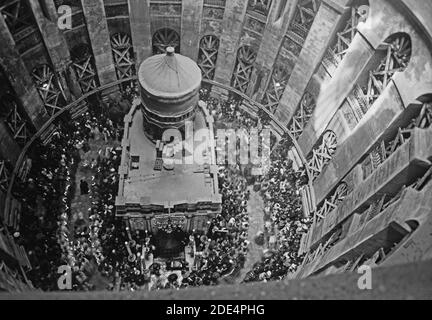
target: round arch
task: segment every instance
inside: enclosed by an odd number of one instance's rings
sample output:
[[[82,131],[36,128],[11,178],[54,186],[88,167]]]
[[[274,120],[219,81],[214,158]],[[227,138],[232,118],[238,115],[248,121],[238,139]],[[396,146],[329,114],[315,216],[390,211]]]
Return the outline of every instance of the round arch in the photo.
[[[163,28],[156,31],[153,35],[152,39],[153,55],[165,53],[167,47],[173,47],[176,53],[180,53],[180,36],[175,30],[168,28]]]

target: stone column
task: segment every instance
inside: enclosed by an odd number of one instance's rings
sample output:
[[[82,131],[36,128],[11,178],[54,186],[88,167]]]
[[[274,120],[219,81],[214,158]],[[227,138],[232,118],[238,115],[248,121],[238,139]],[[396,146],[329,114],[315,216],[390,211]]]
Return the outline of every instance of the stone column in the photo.
[[[87,27],[89,37],[95,61],[95,64],[99,80],[101,86],[117,81],[117,78],[113,58],[109,32],[105,12],[103,0],[81,0],[82,4],[83,12],[85,16]]]
[[[275,115],[283,123],[288,124],[295,113],[309,82],[320,63],[326,51],[337,31],[344,14],[350,9],[345,6],[348,0],[336,0],[332,1],[324,0],[321,5],[318,11],[312,26],[304,44],[301,52],[290,78]]]
[[[358,79],[362,74],[372,56],[374,55],[375,49],[363,36],[359,31],[354,38],[346,55],[336,71],[332,79],[321,88],[321,92],[317,102],[317,106],[308,124],[303,133],[298,140],[300,147],[305,155],[309,154],[318,139],[324,132],[328,124],[352,90]]]
[[[272,74],[272,70],[276,61],[281,46],[291,20],[295,11],[295,8],[298,0],[285,0],[288,2],[286,6],[285,11],[281,18],[277,19],[278,7],[277,3],[275,1],[269,14],[269,21],[266,26],[258,53],[257,57],[250,87],[255,87],[256,82],[261,81],[257,92],[252,96],[255,100],[260,102],[262,100],[270,78]]]
[[[149,0],[128,0],[129,7],[131,34],[134,50],[136,62],[136,70],[139,70],[139,67],[144,60],[152,55],[152,37],[151,30],[150,7]]]
[[[224,17],[223,33],[221,37],[217,64],[215,74],[215,81],[230,87],[232,75],[236,60],[238,46],[246,13],[248,1],[246,0],[230,0],[226,2]],[[218,88],[213,88],[214,90],[218,90]]]
[[[387,87],[369,111],[373,116],[365,119],[347,139],[339,146],[332,160],[326,167],[314,183],[315,192],[317,203],[319,203],[327,197],[330,191],[334,189],[360,161],[365,154],[375,146],[385,136],[389,134],[389,131],[394,131],[394,124],[396,120],[402,118],[409,119],[410,115],[420,111],[421,105],[413,105],[406,111],[393,80]],[[406,116],[402,116],[405,112]]]
[[[14,91],[19,102],[24,109],[36,130],[40,129],[47,120],[48,119],[48,115],[45,109],[44,104],[39,95],[31,77],[19,53],[13,38],[4,19],[3,15],[0,15],[0,65],[4,71],[4,75],[8,78],[10,84]]]
[[[6,123],[4,121],[0,121],[0,159],[5,159],[9,160],[12,164],[15,164],[20,154],[21,150],[20,146],[19,146],[10,133],[10,131],[7,127]]]
[[[58,79],[61,83],[63,89],[68,102],[71,102],[82,95],[76,76],[71,67],[72,63],[69,50],[68,45],[64,36],[60,31],[57,25],[58,21],[58,15],[53,0],[42,0],[38,1],[30,1],[30,6],[33,12],[35,19],[51,61],[53,67]],[[45,5],[43,11],[41,4]]]
[[[186,56],[196,61],[198,57],[200,36],[200,33],[203,8],[203,0],[183,0],[182,3],[181,35],[181,54]]]

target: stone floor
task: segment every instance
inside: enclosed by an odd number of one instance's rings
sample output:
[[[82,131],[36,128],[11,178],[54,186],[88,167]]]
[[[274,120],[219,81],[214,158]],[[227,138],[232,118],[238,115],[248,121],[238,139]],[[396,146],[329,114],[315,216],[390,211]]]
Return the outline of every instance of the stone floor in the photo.
[[[258,193],[253,190],[253,186],[249,186],[250,195],[250,199],[248,202],[249,224],[248,239],[250,243],[249,246],[249,250],[246,259],[245,266],[241,271],[239,276],[236,280],[236,283],[243,281],[247,273],[252,270],[254,263],[261,261],[262,256],[264,247],[256,244],[255,239],[256,235],[260,232],[264,232],[264,224],[263,220],[264,204],[263,200],[259,193]]]
[[[72,215],[71,224],[72,227],[76,221],[81,213],[87,223],[88,221],[88,211],[91,206],[91,202],[90,195],[80,195],[80,181],[85,180],[88,184],[90,188],[90,192],[91,194],[92,177],[95,173],[95,171],[89,167],[92,160],[97,158],[99,153],[105,154],[106,147],[117,147],[119,144],[116,142],[109,141],[106,143],[102,138],[97,140],[90,140],[89,143],[90,147],[90,151],[85,154],[81,153],[81,162],[79,163],[77,171],[75,177],[75,196],[72,201],[71,210]]]
[[[91,207],[91,193],[92,177],[96,174],[95,170],[90,168],[90,164],[93,159],[97,159],[99,152],[104,155],[107,147],[115,148],[120,144],[116,141],[110,141],[106,142],[102,139],[98,139],[89,141],[90,150],[86,153],[81,153],[81,160],[76,171],[75,178],[74,197],[71,204],[71,212],[70,227],[71,235],[74,235],[74,228],[79,219],[83,219],[84,221],[80,223],[80,226],[88,226],[89,220],[89,210]],[[96,289],[101,290],[105,289],[109,282],[97,272],[96,272],[91,279],[91,283],[96,286]],[[89,186],[89,195],[80,195],[80,180],[85,180]]]

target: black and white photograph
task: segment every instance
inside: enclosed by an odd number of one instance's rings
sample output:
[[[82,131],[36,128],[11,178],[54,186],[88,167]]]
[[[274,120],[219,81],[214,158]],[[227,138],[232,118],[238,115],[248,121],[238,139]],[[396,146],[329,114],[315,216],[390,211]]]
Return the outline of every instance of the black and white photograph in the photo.
[[[160,315],[154,319],[267,318],[271,312],[281,315],[294,300],[432,300],[432,0],[0,0],[0,300],[139,300]]]

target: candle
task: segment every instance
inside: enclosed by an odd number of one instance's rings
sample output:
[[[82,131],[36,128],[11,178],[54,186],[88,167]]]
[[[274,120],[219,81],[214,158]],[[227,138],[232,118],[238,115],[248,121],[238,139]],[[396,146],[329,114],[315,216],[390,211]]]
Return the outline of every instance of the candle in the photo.
[[[126,227],[127,234],[130,241],[132,241],[132,239],[129,227]]]
[[[129,254],[130,255],[132,255],[132,252],[129,246],[129,243],[127,242],[125,242],[126,247]]]

